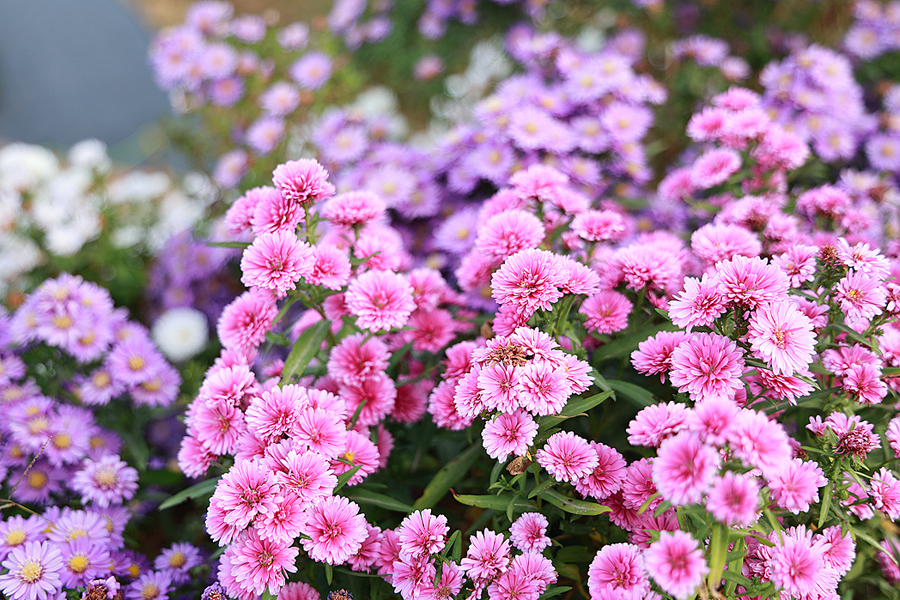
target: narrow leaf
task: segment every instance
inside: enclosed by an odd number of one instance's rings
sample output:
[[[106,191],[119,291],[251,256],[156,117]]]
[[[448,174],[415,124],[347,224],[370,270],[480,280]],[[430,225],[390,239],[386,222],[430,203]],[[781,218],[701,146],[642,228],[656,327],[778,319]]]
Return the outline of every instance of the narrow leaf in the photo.
[[[657,334],[661,331],[675,331],[679,328],[670,322],[664,322],[666,323],[653,324],[623,336],[615,338],[615,340],[597,348],[594,352],[595,359],[606,360],[628,355],[630,356],[631,352],[637,349],[639,343]]]
[[[609,379],[607,383],[611,389],[615,391],[617,395],[621,394],[625,399],[629,400],[634,404],[641,408],[656,404],[654,397],[650,392],[634,384],[625,381]]]
[[[549,600],[549,599],[565,593],[571,590],[573,588],[570,586],[555,586],[548,589],[545,593],[540,596],[538,600]]]
[[[556,425],[570,418],[582,415],[598,405],[608,398],[613,395],[614,391],[610,390],[595,394],[587,398],[578,398],[569,402],[558,415],[544,416],[540,421],[540,429],[543,430]]]
[[[205,246],[212,247],[233,248],[240,249],[244,249],[250,246],[250,242],[207,242]]]
[[[337,483],[333,491],[336,492],[344,486],[363,465],[357,465],[338,476]]]
[[[180,504],[190,499],[202,497],[213,493],[220,478],[220,477],[205,480],[177,493],[170,497],[160,504],[159,510],[164,510]]]
[[[818,524],[818,528],[822,529],[829,515],[831,504],[833,489],[833,483],[829,481],[825,488],[823,495]]]
[[[612,511],[609,507],[593,502],[583,501],[570,498],[553,489],[548,489],[538,496],[564,511],[572,514],[594,516],[603,514]]]
[[[470,506],[501,511],[506,511],[512,501],[514,508],[521,512],[535,509],[535,506],[518,496],[512,494],[490,495],[458,495],[454,494],[454,498],[461,503]]]
[[[310,327],[302,333],[285,361],[281,379],[283,383],[289,382],[291,378],[295,373],[304,371],[309,363],[319,350],[330,328],[331,323],[327,320],[321,320]]]
[[[384,494],[361,488],[354,488],[344,493],[346,497],[360,504],[369,504],[381,507],[386,509],[404,513],[410,513],[415,510],[412,506]]]
[[[540,494],[550,488],[554,486],[556,482],[552,478],[548,478],[548,479],[534,487],[529,493],[528,496],[529,499],[534,497]]]
[[[480,439],[456,458],[442,468],[438,472],[425,488],[422,495],[413,505],[414,509],[419,510],[432,507],[449,491],[451,487],[465,475],[483,451]]]

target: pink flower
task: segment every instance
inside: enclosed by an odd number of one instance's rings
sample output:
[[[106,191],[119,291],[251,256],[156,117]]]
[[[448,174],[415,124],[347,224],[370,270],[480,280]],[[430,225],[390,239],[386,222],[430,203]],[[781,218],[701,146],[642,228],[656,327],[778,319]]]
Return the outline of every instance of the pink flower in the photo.
[[[757,520],[759,514],[758,499],[760,487],[756,479],[749,475],[726,471],[722,476],[715,479],[709,492],[706,497],[706,509],[719,521],[729,526],[734,525],[750,526]]]
[[[766,476],[776,474],[785,469],[792,455],[788,437],[782,426],[776,422],[770,421],[765,413],[746,409],[742,409],[728,432],[729,443],[736,457],[742,460],[750,466],[759,467]]]
[[[771,556],[768,561],[768,565],[772,581],[785,592],[795,597],[813,594],[819,588],[832,576],[837,574],[826,566],[823,559],[823,546],[811,542],[811,534],[807,535],[802,527],[792,535],[786,533],[781,536],[781,544],[777,543],[771,551]]]
[[[644,554],[647,570],[650,575],[664,591],[680,599],[688,598],[696,589],[709,570],[698,543],[688,533],[681,531],[668,532],[662,531],[659,540],[651,544]]]
[[[585,241],[620,241],[627,230],[624,218],[616,212],[611,210],[588,210],[576,215],[573,219],[570,229]]]
[[[678,297],[669,302],[669,316],[674,324],[687,329],[689,333],[694,326],[711,326],[715,320],[727,310],[724,298],[718,289],[718,281],[704,274],[700,280],[690,277],[684,279],[684,289]]]
[[[254,208],[250,223],[253,233],[258,236],[264,233],[273,233],[277,231],[283,231],[295,234],[297,226],[304,218],[302,208],[297,204],[285,198],[278,190],[265,186],[250,191],[255,193]],[[256,124],[272,123],[272,120],[260,120]]]
[[[628,320],[633,304],[621,293],[610,290],[598,292],[590,296],[583,302],[579,312],[585,315],[585,327],[588,331],[603,334],[611,334],[625,329],[628,325]]]
[[[482,433],[484,446],[489,457],[499,460],[504,460],[511,454],[515,456],[523,456],[531,445],[538,430],[538,425],[528,414],[520,409],[510,412],[503,412],[494,419],[486,424]]]
[[[133,497],[138,488],[138,474],[137,470],[129,466],[116,455],[105,455],[98,461],[85,459],[82,469],[75,474],[71,482],[72,489],[82,494],[82,503],[93,502],[96,506],[103,507],[122,504]]]
[[[710,223],[696,230],[691,237],[691,247],[695,254],[709,264],[714,264],[724,260],[728,260],[737,255],[749,257],[759,256],[762,248],[757,235],[738,225],[723,223]]]
[[[510,525],[510,540],[515,548],[523,552],[532,552],[539,553],[552,544],[546,533],[549,523],[546,517],[539,513],[524,513]]]
[[[265,233],[260,236],[244,251],[241,262],[242,282],[249,287],[257,287],[274,290],[278,296],[284,296],[286,292],[295,288],[298,281],[312,271],[314,258],[309,245],[300,241],[293,232],[279,231],[274,233]]]
[[[256,288],[244,293],[226,306],[221,315],[217,324],[218,336],[224,348],[246,353],[256,349],[265,338],[266,332],[270,330],[278,311],[275,299],[269,291]]]
[[[592,497],[598,500],[602,500],[617,492],[621,487],[626,471],[626,464],[622,455],[616,450],[601,443],[591,441],[590,446],[597,453],[598,463],[594,470],[580,479],[575,484],[576,491],[585,497]]]
[[[748,333],[752,349],[769,365],[776,374],[790,375],[807,369],[815,354],[815,337],[811,320],[789,301],[777,301],[760,308],[751,316]]]
[[[334,565],[342,564],[351,556],[358,552],[367,536],[367,532],[365,518],[360,514],[358,505],[341,496],[329,496],[320,503],[312,507],[309,513],[309,519],[301,531],[310,539],[302,539],[301,543],[312,559]]]
[[[644,458],[630,464],[626,469],[625,477],[622,483],[622,495],[624,507],[637,511],[642,509],[645,502],[650,501],[647,507],[650,511],[654,510],[662,503],[663,499],[657,495],[657,491],[652,474],[654,458]],[[643,519],[642,515],[634,515],[635,520]],[[650,500],[656,494],[657,498]]]
[[[740,379],[744,369],[744,363],[741,351],[734,342],[720,335],[701,333],[694,336],[673,350],[671,357],[672,367],[670,374],[671,382],[682,392],[688,392],[692,400],[699,401],[710,398],[733,398],[737,390],[743,388],[743,383]]]
[[[708,444],[721,446],[726,443],[729,430],[740,411],[739,407],[734,401],[724,398],[705,400],[696,404],[693,410],[688,413],[686,421],[688,429],[698,434],[701,440]]]
[[[818,488],[828,484],[820,467],[814,461],[803,461],[797,457],[787,463],[785,468],[770,478],[768,483],[773,499],[778,506],[795,514],[808,511],[811,503],[819,501]]]
[[[569,397],[574,391],[564,366],[556,366],[550,361],[541,359],[532,361],[517,369],[519,373],[519,381],[521,392],[519,400],[522,407],[534,414],[543,416],[557,414],[564,408]]]
[[[310,273],[305,276],[306,281],[313,285],[320,285],[331,290],[339,290],[349,282],[352,268],[349,257],[345,251],[333,245],[321,243],[313,247],[314,263]]]
[[[876,509],[882,510],[891,520],[896,520],[900,515],[900,483],[891,471],[883,467],[872,477],[869,490],[869,494]]]
[[[598,456],[591,448],[587,441],[571,432],[563,431],[552,435],[547,441],[544,447],[537,451],[536,460],[543,467],[558,481],[573,483],[592,472],[598,466]]]
[[[416,307],[411,286],[405,276],[389,271],[367,271],[351,282],[345,295],[345,301],[349,312],[357,317],[357,325],[374,332],[399,328],[405,325],[411,313]]]
[[[741,168],[741,156],[733,149],[719,148],[707,152],[695,160],[691,168],[691,182],[699,189],[707,189],[724,183]]]
[[[516,311],[528,316],[538,309],[551,310],[551,305],[563,295],[559,288],[566,282],[565,271],[559,268],[558,256],[549,251],[533,249],[528,249],[517,253],[508,258],[493,275],[491,280],[492,296],[498,303],[511,305]]]
[[[251,528],[247,533],[236,540],[231,565],[233,576],[242,589],[257,595],[262,594],[267,588],[270,594],[276,594],[285,583],[284,571],[296,572],[297,568],[295,562],[299,549],[289,542],[281,543],[261,538],[255,529]]]
[[[429,508],[421,511],[417,511],[407,516],[396,530],[400,544],[400,557],[412,558],[436,554],[443,549],[446,543],[446,537],[449,530],[446,517],[442,515],[434,516]]]
[[[697,435],[691,432],[684,432],[666,440],[658,448],[658,455],[653,464],[653,479],[661,496],[675,505],[694,504],[700,502],[710,485],[719,465],[719,455],[715,449],[702,443]]]
[[[502,535],[486,529],[474,534],[469,540],[470,545],[466,555],[461,561],[460,565],[468,577],[478,584],[492,579],[505,570],[510,562],[510,552],[509,541]]]
[[[301,205],[310,204],[327,199],[333,195],[335,190],[334,186],[327,182],[328,173],[317,161],[310,159],[300,159],[279,165],[273,172],[273,183],[286,198]]]
[[[835,289],[835,297],[840,303],[841,309],[846,316],[849,324],[864,323],[873,317],[881,313],[887,298],[885,287],[879,279],[863,272],[858,271],[849,273],[839,281]]]
[[[787,249],[784,253],[773,258],[772,263],[783,271],[789,279],[791,287],[798,288],[804,283],[813,280],[816,268],[816,257],[819,249],[815,246],[810,246],[799,244],[794,244]]]
[[[841,381],[841,387],[850,394],[861,404],[872,405],[880,403],[888,393],[887,385],[881,379],[881,373],[880,369],[870,364],[857,364],[849,367]]]
[[[666,439],[687,428],[687,421],[690,411],[684,404],[672,402],[653,405],[641,409],[629,425],[627,430],[629,443],[633,445],[657,447]]]
[[[300,451],[291,449],[283,459],[273,466],[276,480],[286,494],[291,494],[307,505],[314,505],[326,497],[331,495],[337,483],[337,478],[333,473],[326,458],[317,453],[304,450]]]
[[[347,405],[350,414],[354,414],[358,407],[362,405],[357,422],[361,426],[371,426],[376,424],[392,412],[395,406],[398,392],[393,379],[381,371],[380,373],[354,384],[341,384],[339,388],[340,395]]]
[[[345,447],[347,432],[341,416],[330,410],[306,408],[298,411],[295,422],[292,427],[292,440],[329,459],[336,457]]]
[[[597,552],[588,570],[588,586],[592,599],[609,598],[619,598],[623,600],[640,600],[650,591],[650,584],[647,574],[643,557],[639,548],[632,544],[618,543],[606,545]]]
[[[767,260],[757,257],[749,258],[741,256],[736,256],[730,260],[722,262],[716,266],[717,272],[716,277],[719,282],[719,287],[727,303],[732,306],[753,309],[770,302],[784,298],[790,285],[786,275],[777,267],[769,264]]]
[[[268,391],[264,391],[260,397],[254,398],[245,414],[245,420],[249,431],[264,443],[276,443],[284,437],[293,437],[297,431],[297,421],[306,401],[305,395],[297,385],[286,385],[282,387],[275,387]]]
[[[327,366],[328,374],[338,382],[354,383],[367,379],[382,372],[387,368],[390,355],[386,346],[381,339],[373,336],[367,336],[360,332],[343,339],[332,349]]]
[[[241,529],[247,526],[260,514],[276,510],[279,499],[278,486],[271,471],[263,467],[255,460],[244,460],[236,463],[220,480],[213,495],[217,502],[225,523]],[[218,540],[210,531],[212,538],[223,544],[229,540]]]
[[[631,353],[631,362],[636,370],[647,375],[659,374],[662,382],[671,368],[671,355],[675,348],[690,338],[690,334],[681,331],[671,332],[663,331],[638,344],[638,349]]]
[[[537,247],[545,237],[545,229],[539,218],[529,212],[517,209],[510,209],[492,216],[479,228],[475,243],[476,249],[495,259],[504,260],[520,251]]]
[[[377,195],[370,191],[357,191],[337,195],[330,199],[322,208],[322,216],[336,225],[346,227],[361,226],[377,219],[386,211],[385,203]]]

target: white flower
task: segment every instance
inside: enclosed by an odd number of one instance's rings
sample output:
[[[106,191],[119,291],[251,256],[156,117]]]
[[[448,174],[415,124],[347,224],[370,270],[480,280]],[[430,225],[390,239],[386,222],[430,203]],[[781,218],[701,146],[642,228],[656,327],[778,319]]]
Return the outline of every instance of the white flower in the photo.
[[[175,362],[181,362],[194,356],[205,348],[208,338],[208,327],[206,317],[197,310],[185,307],[171,309],[166,312],[157,320],[152,329],[152,338],[162,352],[170,359]]]
[[[53,152],[41,146],[21,143],[12,143],[0,149],[0,187],[20,191],[31,190],[41,183],[54,176],[59,171],[59,161]]]
[[[107,154],[107,148],[104,142],[96,139],[86,139],[72,146],[68,154],[69,162],[74,166],[76,166],[103,174],[108,173],[112,167],[112,163]]]

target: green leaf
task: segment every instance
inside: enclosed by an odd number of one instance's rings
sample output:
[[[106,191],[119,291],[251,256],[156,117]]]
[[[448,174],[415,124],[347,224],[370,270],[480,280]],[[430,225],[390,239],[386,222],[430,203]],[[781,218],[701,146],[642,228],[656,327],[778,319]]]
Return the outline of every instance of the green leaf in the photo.
[[[344,486],[363,465],[355,465],[354,467],[347,471],[343,473],[338,477],[337,484],[334,489],[334,492],[336,492]]]
[[[412,506],[384,494],[361,488],[355,488],[344,493],[346,497],[360,504],[369,504],[381,507],[386,509],[404,513],[410,513],[415,510]]]
[[[208,242],[205,244],[209,247],[214,247],[231,248],[244,249],[250,246],[250,242]]]
[[[567,404],[559,414],[547,416],[543,417],[540,421],[540,430],[554,426],[570,418],[583,415],[588,411],[595,407],[615,393],[611,390],[595,394],[587,398],[577,398],[567,403]]]
[[[501,511],[506,511],[511,503],[517,512],[525,512],[531,510],[536,510],[535,506],[519,496],[507,493],[498,495],[458,495],[454,494],[454,498],[461,503],[470,506]]]
[[[820,508],[820,512],[818,524],[818,528],[822,529],[829,515],[831,504],[833,489],[833,483],[829,481],[825,488],[823,495],[822,504]]]
[[[415,510],[420,510],[433,507],[450,489],[453,485],[463,477],[482,453],[482,445],[480,439],[456,458],[440,469],[426,487],[421,497],[417,499],[413,506]]]
[[[326,579],[329,586],[331,586],[333,581],[333,568],[331,564],[325,563],[325,569]]]
[[[634,404],[641,408],[656,404],[654,397],[650,392],[634,384],[625,381],[609,379],[607,382],[610,388]]]
[[[321,345],[330,329],[331,322],[327,320],[321,320],[311,326],[302,333],[285,361],[281,379],[282,383],[288,382],[295,373],[303,371],[319,350]]]
[[[529,499],[534,497],[554,486],[556,482],[552,478],[548,478],[548,479],[534,487],[529,493],[528,496]]]
[[[573,588],[570,586],[555,586],[548,589],[545,593],[540,596],[538,600],[548,600],[554,597],[565,593],[571,590]]]
[[[570,563],[577,562],[587,563],[591,562],[594,557],[587,546],[575,545],[573,546],[566,546],[560,549],[554,558],[559,561]]]
[[[722,572],[722,579],[742,586],[746,588],[750,588],[754,585],[753,581],[737,573],[727,570]]]
[[[202,496],[210,495],[214,492],[220,477],[205,480],[177,493],[170,497],[160,504],[159,510],[164,510],[180,504],[190,499],[204,497]]]
[[[654,324],[650,326],[644,327],[634,332],[615,338],[615,340],[601,346],[594,351],[595,365],[597,360],[607,360],[617,358],[623,356],[630,356],[631,352],[637,349],[639,343],[657,334],[661,331],[675,331],[679,329],[671,321],[659,324]]]
[[[609,507],[593,502],[583,501],[570,498],[553,489],[548,489],[538,496],[564,511],[572,514],[592,516],[600,515],[612,511]]]

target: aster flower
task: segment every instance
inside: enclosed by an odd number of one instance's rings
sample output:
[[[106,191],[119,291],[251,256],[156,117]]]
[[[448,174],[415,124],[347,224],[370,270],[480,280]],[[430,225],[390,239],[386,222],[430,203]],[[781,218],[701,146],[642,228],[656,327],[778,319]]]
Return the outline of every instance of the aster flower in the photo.
[[[73,489],[82,494],[82,502],[91,502],[100,507],[104,507],[114,504],[121,504],[126,500],[130,500],[136,492],[138,487],[138,475],[137,470],[129,466],[116,455],[106,455],[98,461],[86,459],[82,469],[75,474],[71,484]]]
[[[549,523],[546,517],[539,513],[524,513],[513,522],[510,527],[510,540],[515,548],[523,552],[532,553],[540,553],[547,547],[551,545],[551,540],[546,534]]]
[[[778,506],[786,509],[795,514],[808,511],[811,503],[819,501],[818,488],[828,484],[821,469],[817,463],[794,458],[786,464],[785,468],[773,476],[769,478],[768,485],[774,501]]]
[[[651,544],[644,554],[647,570],[650,575],[663,590],[679,599],[688,598],[698,587],[709,570],[697,542],[689,534],[682,531],[667,532],[663,530],[658,541]]]
[[[759,308],[751,317],[748,331],[752,349],[763,358],[776,374],[791,375],[799,371],[805,371],[813,359],[815,352],[815,339],[812,321],[793,304],[787,301],[778,301]]]
[[[45,600],[55,596],[61,583],[60,576],[63,569],[62,557],[58,548],[52,543],[34,541],[14,548],[1,565],[8,571],[0,576],[0,590],[11,600]]]
[[[491,281],[492,297],[501,304],[508,304],[516,310],[528,316],[538,309],[550,310],[552,304],[563,295],[559,288],[565,283],[565,271],[561,270],[556,255],[549,251],[533,249],[528,249],[517,253],[508,258],[493,275]]]
[[[247,532],[236,540],[231,562],[232,574],[242,589],[255,594],[262,594],[267,588],[270,594],[276,594],[285,582],[285,571],[295,572],[297,568],[295,562],[299,549],[288,542],[284,543],[263,539],[254,528],[250,528]]]
[[[334,186],[327,181],[328,173],[317,161],[310,159],[300,159],[279,165],[273,172],[273,185],[288,199],[301,205],[306,205],[325,200],[331,197],[335,190]]]
[[[598,500],[602,500],[616,493],[620,488],[626,472],[626,462],[620,453],[614,449],[601,443],[591,441],[590,446],[597,453],[598,463],[594,470],[581,478],[575,484],[576,491],[585,497],[592,497]]]
[[[313,253],[308,244],[301,242],[293,232],[278,231],[274,233],[263,233],[244,251],[241,261],[242,282],[249,287],[255,286],[272,290],[280,297],[285,295],[287,291],[294,289],[299,280],[312,272],[314,261]]]
[[[434,516],[429,508],[421,511],[417,511],[407,516],[396,530],[400,544],[400,556],[412,558],[436,554],[444,548],[449,530],[446,517],[442,515]]]
[[[558,481],[574,483],[579,479],[592,472],[598,465],[598,456],[590,447],[587,441],[571,432],[564,432],[553,434],[547,441],[544,447],[537,451],[536,460],[543,467]]]
[[[719,455],[715,449],[702,443],[697,435],[691,432],[683,432],[662,442],[657,452],[657,456],[653,463],[653,479],[661,496],[675,505],[699,503],[708,489],[719,467]]]
[[[303,547],[313,560],[334,565],[341,564],[358,551],[367,536],[364,517],[359,513],[359,508],[356,504],[341,496],[329,496],[310,510],[308,520],[301,531],[309,538],[301,540]]]
[[[372,331],[388,330],[401,327],[405,324],[415,307],[412,290],[405,276],[389,271],[368,271],[349,283],[345,298],[346,304],[351,314],[355,315],[359,326]]]
[[[689,393],[692,400],[699,401],[710,398],[733,398],[737,390],[744,386],[739,377],[743,374],[744,364],[742,353],[734,342],[719,334],[696,334],[673,351],[671,356],[672,368],[670,375],[672,383],[681,391]]]
[[[727,525],[741,525],[748,526],[753,524],[759,516],[758,498],[760,487],[756,479],[749,475],[727,471],[720,477],[716,477],[706,497],[706,509],[718,520]]]
[[[684,280],[684,289],[674,300],[670,301],[668,311],[672,322],[690,332],[693,327],[700,326],[711,326],[716,319],[726,312],[725,301],[718,289],[718,281],[705,274],[699,280],[688,276]]]
[[[531,445],[538,430],[538,425],[527,413],[520,409],[516,409],[512,412],[503,412],[494,419],[486,424],[482,434],[484,446],[489,457],[499,460],[504,460],[510,455],[523,456]]]
[[[649,591],[650,585],[643,557],[638,547],[632,544],[619,543],[604,546],[597,552],[588,569],[588,587],[592,598],[616,597],[629,600],[643,598]]]
[[[506,569],[510,561],[510,552],[509,541],[501,535],[486,529],[473,534],[469,540],[470,545],[466,555],[460,562],[460,566],[469,578],[477,583],[491,580]]]
[[[727,301],[730,305],[753,309],[770,302],[784,298],[789,287],[789,282],[786,275],[774,265],[770,265],[767,260],[757,257],[749,258],[741,256],[736,256],[732,259],[720,263],[716,266],[719,288]]]

